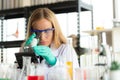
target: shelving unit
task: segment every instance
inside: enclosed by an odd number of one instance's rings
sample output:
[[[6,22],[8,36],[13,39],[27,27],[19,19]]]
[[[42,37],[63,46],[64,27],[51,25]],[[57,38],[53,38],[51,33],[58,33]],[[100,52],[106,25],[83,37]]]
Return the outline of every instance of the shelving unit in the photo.
[[[120,28],[119,27],[115,27],[111,29],[95,30],[84,31],[82,32],[87,33],[91,36],[98,36],[98,48],[102,43],[103,36],[102,38],[102,33],[105,33],[106,37],[106,44],[110,46],[111,47],[113,52],[115,53],[119,53],[120,51],[120,42],[119,44],[120,39],[119,36],[120,32]]]
[[[99,48],[103,42],[103,38],[102,34],[105,33],[107,38],[108,35],[109,38],[110,39],[112,38],[110,37],[109,36],[109,35],[112,36],[110,34],[112,33],[112,29],[102,29],[100,30],[95,30],[83,31],[83,32],[88,34],[92,37],[93,36],[97,36],[98,39],[96,40],[98,41],[97,44],[98,44],[97,47]],[[111,41],[106,38],[107,43],[106,41],[107,45],[109,43],[111,47]]]
[[[65,13],[74,12],[78,12],[78,23],[77,21],[78,25],[78,35],[81,35],[79,34],[80,24],[79,22],[80,18],[79,20],[80,16],[80,12],[83,11],[92,11],[92,6],[84,3],[82,2],[80,1],[82,0],[73,0],[69,1],[66,1],[54,3],[49,4],[39,5],[32,6],[19,8],[11,9],[1,10],[0,13],[0,19],[4,18],[2,19],[6,20],[7,19],[19,18],[23,17],[26,18],[26,25],[28,20],[28,19],[33,10],[34,10],[41,7],[47,7],[49,8],[57,14],[60,13]],[[0,43],[0,47],[1,49],[6,48],[16,47],[20,47],[20,46],[23,41],[19,40],[21,41],[6,41],[8,42],[4,41],[6,42],[2,41]],[[4,36],[1,30],[1,37]],[[1,29],[2,31],[2,27],[1,25]]]
[[[74,1],[68,1],[55,3],[42,5],[37,5],[28,7],[18,8],[13,9],[1,10],[0,13],[0,17],[4,17],[4,19],[18,18],[22,17],[26,17],[25,15],[26,13],[25,14],[26,9],[29,10],[30,13],[34,10],[40,7],[47,7],[54,11],[56,14],[59,13],[64,13],[73,12],[77,12],[78,10],[78,6],[77,8],[78,4],[78,1],[76,0]],[[81,6],[81,11],[83,11],[92,10],[92,6],[81,2],[80,8]]]
[[[51,4],[41,5],[27,7],[21,8],[12,9],[6,10],[1,10],[0,13],[0,17],[4,17],[4,19],[8,19],[17,18],[25,17],[27,20],[29,16],[32,11],[40,7],[47,7],[54,11],[56,14],[61,13],[76,12],[78,12],[78,8],[79,10],[78,5],[78,0],[74,0],[76,1],[68,1]],[[92,10],[92,6],[81,2],[80,4],[80,8],[81,10],[79,11],[83,11]],[[6,44],[10,42],[7,42],[5,45],[3,43],[6,43],[4,42],[0,42],[0,45],[1,43],[0,48],[4,45],[4,46],[4,47],[8,45]],[[18,42],[19,42],[20,44],[21,40],[20,42],[19,41],[15,41],[15,43],[17,47],[19,44],[16,44]],[[79,23],[78,25],[80,25]]]

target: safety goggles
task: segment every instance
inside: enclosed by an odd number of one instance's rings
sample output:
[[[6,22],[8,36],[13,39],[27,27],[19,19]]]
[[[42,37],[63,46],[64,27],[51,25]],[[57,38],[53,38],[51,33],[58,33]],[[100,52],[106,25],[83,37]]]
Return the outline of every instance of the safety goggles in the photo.
[[[40,30],[31,29],[31,32],[36,32],[34,33],[38,36],[36,37],[40,37],[43,32],[47,38],[51,33],[52,31],[53,33],[54,28],[48,28],[50,29]]]

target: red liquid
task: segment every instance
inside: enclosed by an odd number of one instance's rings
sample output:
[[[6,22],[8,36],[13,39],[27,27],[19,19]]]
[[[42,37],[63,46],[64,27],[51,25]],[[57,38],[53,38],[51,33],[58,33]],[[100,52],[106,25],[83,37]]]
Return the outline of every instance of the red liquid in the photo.
[[[44,80],[44,76],[28,76],[28,79],[26,80]]]

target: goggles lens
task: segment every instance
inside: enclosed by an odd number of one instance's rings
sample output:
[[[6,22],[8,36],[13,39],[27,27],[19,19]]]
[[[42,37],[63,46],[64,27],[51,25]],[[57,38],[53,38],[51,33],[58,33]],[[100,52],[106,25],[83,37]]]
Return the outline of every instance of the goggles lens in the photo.
[[[50,36],[48,35],[55,29],[53,28],[48,28],[50,29],[40,30],[31,29],[31,32],[35,32],[38,38],[39,36],[40,38],[41,33],[44,32],[46,36]]]

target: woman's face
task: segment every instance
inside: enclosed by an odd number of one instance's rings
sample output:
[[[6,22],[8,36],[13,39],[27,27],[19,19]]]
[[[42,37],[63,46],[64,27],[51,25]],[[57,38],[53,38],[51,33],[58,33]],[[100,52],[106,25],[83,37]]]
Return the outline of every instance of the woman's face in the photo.
[[[39,45],[43,45],[48,46],[51,44],[53,37],[53,32],[54,28],[53,30],[51,22],[46,19],[41,19],[37,21],[36,21],[33,27],[33,29],[37,31],[36,33],[38,38],[39,38]]]

